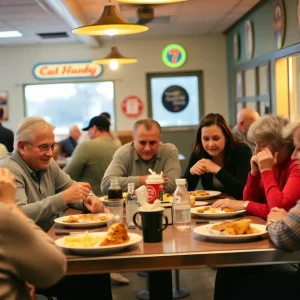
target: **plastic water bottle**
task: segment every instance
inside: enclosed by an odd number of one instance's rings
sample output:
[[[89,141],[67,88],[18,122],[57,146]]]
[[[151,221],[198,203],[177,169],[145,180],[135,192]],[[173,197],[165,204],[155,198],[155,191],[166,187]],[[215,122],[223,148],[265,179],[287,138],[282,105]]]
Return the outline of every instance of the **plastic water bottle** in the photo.
[[[173,222],[175,227],[182,230],[190,228],[191,224],[190,198],[189,194],[186,188],[186,179],[176,179],[176,183],[177,187],[174,193],[173,206]]]
[[[133,229],[137,228],[136,227],[133,221],[133,217],[136,212],[138,212],[138,206],[139,208],[137,197],[135,193],[135,190],[134,183],[128,183],[128,192],[126,198],[126,220],[128,228]]]

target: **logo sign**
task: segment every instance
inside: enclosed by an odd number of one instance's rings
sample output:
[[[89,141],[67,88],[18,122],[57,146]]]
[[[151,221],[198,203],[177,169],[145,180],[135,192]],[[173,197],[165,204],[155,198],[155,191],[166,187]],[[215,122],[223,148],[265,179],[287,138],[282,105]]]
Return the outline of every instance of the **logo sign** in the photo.
[[[42,63],[36,64],[33,68],[33,75],[36,79],[41,80],[47,80],[68,79],[85,79],[96,78],[100,76],[103,71],[103,66],[96,64],[92,64],[91,61],[81,61],[79,62],[66,62],[46,63]]]
[[[166,66],[168,66],[170,68],[178,68],[182,66],[186,61],[187,56],[186,51],[181,45],[177,44],[171,44],[164,48],[164,49],[162,53],[162,60]]]
[[[277,1],[274,8],[273,23],[273,31],[276,43],[277,49],[281,49],[283,45],[285,34],[285,12],[284,5],[282,0],[277,0]]]
[[[122,111],[126,117],[127,116],[129,118],[137,118],[142,112],[143,108],[143,104],[140,98],[136,96],[128,96],[122,101],[121,106]]]
[[[168,87],[163,93],[162,100],[163,106],[169,111],[175,113],[183,111],[187,106],[189,102],[189,96],[186,90],[182,87],[177,85],[175,85]]]

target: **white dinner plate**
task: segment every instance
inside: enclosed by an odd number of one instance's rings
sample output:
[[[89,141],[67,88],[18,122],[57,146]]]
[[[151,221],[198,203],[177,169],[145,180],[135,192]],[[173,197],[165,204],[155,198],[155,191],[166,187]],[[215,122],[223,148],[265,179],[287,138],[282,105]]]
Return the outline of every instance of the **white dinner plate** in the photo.
[[[57,245],[63,249],[79,254],[87,255],[92,254],[104,254],[108,252],[116,252],[135,244],[136,244],[142,241],[142,236],[138,234],[134,233],[128,233],[130,240],[126,243],[117,245],[103,246],[98,245],[91,247],[76,247],[66,246],[64,242],[64,238],[60,238],[55,241],[56,245]],[[90,235],[104,238],[106,236],[107,232],[90,232],[92,233],[87,233]],[[76,235],[76,237],[85,235],[83,234],[81,235]]]
[[[218,241],[225,242],[223,241],[234,242],[241,242],[251,240],[263,235],[267,233],[265,225],[251,223],[251,227],[258,229],[261,232],[257,233],[250,234],[236,235],[232,235],[214,230],[210,228],[218,223],[214,224],[211,224],[199,226],[194,228],[193,230],[196,234],[207,237],[207,238]]]
[[[220,195],[222,193],[219,191],[213,191],[205,190],[205,192],[206,192],[210,195],[196,196],[195,195],[195,199],[198,200],[204,200],[213,198]],[[189,191],[190,194],[198,192],[200,190],[196,190],[194,191]]]
[[[63,221],[67,219],[71,216],[64,216],[62,217],[56,218],[54,221],[55,223],[63,225],[67,227],[74,228],[88,228],[100,226],[108,224],[107,223],[107,221],[94,221],[88,220],[82,221],[84,220],[79,220],[79,223],[68,223]],[[89,214],[95,216],[106,216],[106,214],[102,213],[97,213],[95,214]],[[76,218],[77,217],[82,216],[82,214],[79,214],[75,215],[71,215]]]
[[[197,211],[199,208],[192,207],[194,208],[191,208],[191,213],[195,215],[199,216],[203,218],[226,218],[235,216],[241,214],[245,212],[245,210],[241,210],[233,212],[227,212],[223,211],[220,209],[216,208],[216,213],[213,213],[209,211],[205,211],[202,213],[197,212]]]

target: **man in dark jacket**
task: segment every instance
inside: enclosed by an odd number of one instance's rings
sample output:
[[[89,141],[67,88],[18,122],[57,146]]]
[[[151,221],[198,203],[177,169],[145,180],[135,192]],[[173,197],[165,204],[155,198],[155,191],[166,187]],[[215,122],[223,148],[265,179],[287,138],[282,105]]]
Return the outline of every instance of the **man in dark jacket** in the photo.
[[[4,121],[5,116],[3,107],[0,107],[0,143],[5,145],[8,151],[11,152],[13,151],[14,135],[12,131],[2,126],[2,122]]]

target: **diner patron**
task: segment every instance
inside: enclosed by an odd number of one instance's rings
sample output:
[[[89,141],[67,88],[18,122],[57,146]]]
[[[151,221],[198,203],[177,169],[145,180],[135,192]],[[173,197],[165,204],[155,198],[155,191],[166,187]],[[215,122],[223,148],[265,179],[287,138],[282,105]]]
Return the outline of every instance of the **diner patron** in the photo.
[[[0,168],[0,264],[0,299],[19,299],[26,300],[30,299],[28,285],[25,281],[38,287],[43,288],[51,286],[64,276],[66,269],[66,262],[65,257],[60,249],[55,245],[54,241],[28,218],[24,214],[15,204],[15,191],[16,189],[14,179],[8,169]]]
[[[195,190],[200,179],[204,190],[216,190],[224,192],[236,198],[241,198],[242,194],[247,178],[247,174],[250,169],[250,161],[252,153],[250,148],[246,144],[239,142],[233,134],[229,126],[221,114],[215,113],[210,113],[202,118],[197,133],[192,153],[186,170],[184,176],[187,180],[189,190]]]
[[[150,119],[143,119],[135,122],[133,129],[133,142],[124,145],[116,151],[112,160],[104,175],[101,185],[102,192],[106,194],[110,185],[110,179],[114,177],[118,179],[120,185],[123,191],[127,190],[128,183],[135,183],[135,188],[146,184],[146,178],[150,175],[148,170],[149,168],[159,174],[163,171],[164,187],[164,191],[171,193],[176,189],[175,179],[181,177],[181,172],[177,149],[174,144],[169,143],[163,144],[161,141],[161,127],[157,121]]]
[[[252,124],[250,127],[248,136],[255,141],[256,147],[255,153],[251,159],[251,171],[249,172],[247,182],[243,194],[244,202],[228,199],[217,200],[212,207],[228,207],[237,210],[246,209],[247,213],[261,217],[265,219],[273,206],[288,210],[295,205],[300,196],[300,189],[296,188],[300,181],[300,171],[298,163],[291,158],[293,150],[293,141],[291,136],[283,137],[282,131],[284,127],[289,121],[282,117],[269,115],[266,115]]]
[[[13,173],[16,183],[16,191],[15,200],[18,207],[38,225],[46,231],[53,225],[53,219],[70,206],[85,211],[98,212],[103,209],[102,202],[91,193],[90,184],[82,182],[75,182],[64,172],[59,167],[53,158],[55,146],[53,126],[41,118],[35,117],[29,117],[22,120],[17,129],[15,143],[15,149],[12,154],[0,159],[0,166],[8,168]],[[43,290],[43,294],[56,296],[58,300],[65,299],[96,299],[93,292],[96,288],[102,291],[98,299],[112,300],[109,274],[100,274],[102,275],[67,276],[47,290]],[[39,266],[43,269],[43,263]]]

